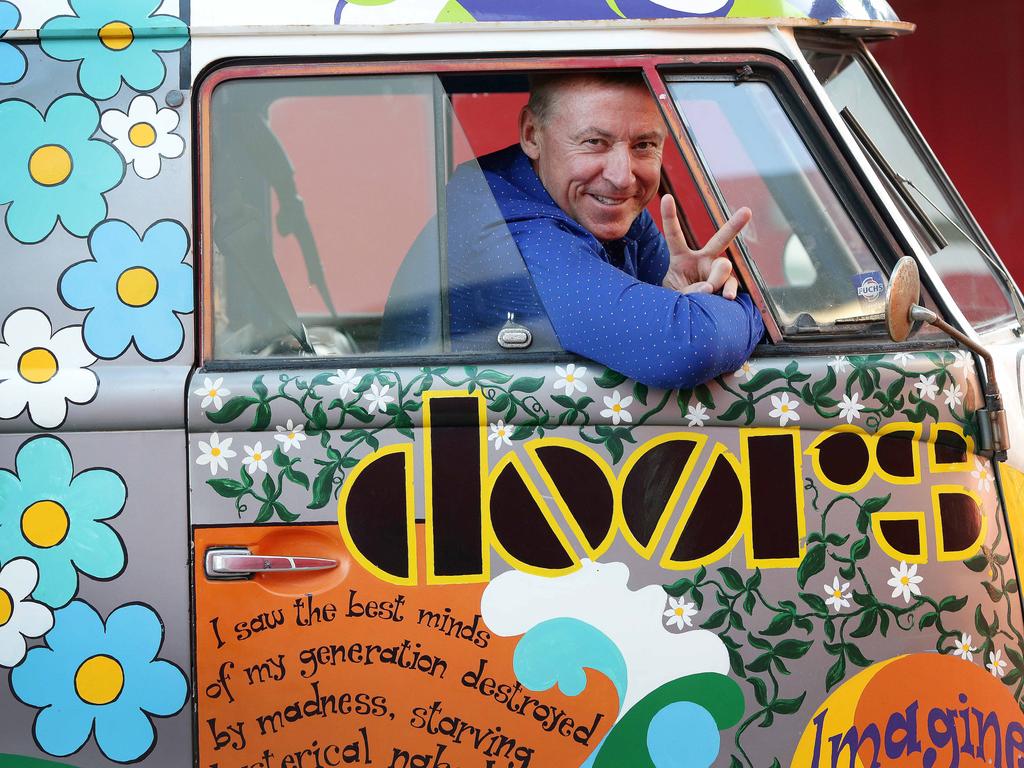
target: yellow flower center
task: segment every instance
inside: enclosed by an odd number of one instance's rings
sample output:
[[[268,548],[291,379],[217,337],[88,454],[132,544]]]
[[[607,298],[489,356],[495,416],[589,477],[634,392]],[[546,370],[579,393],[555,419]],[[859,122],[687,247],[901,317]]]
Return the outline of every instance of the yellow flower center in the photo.
[[[289,432],[287,436],[289,440],[294,440],[296,436],[296,432]]]
[[[37,384],[44,383],[50,380],[56,375],[58,368],[58,362],[55,356],[48,349],[37,347],[28,350],[21,355],[18,364],[18,374],[28,382]]]
[[[119,21],[113,21],[103,26],[99,31],[98,35],[103,45],[110,50],[115,51],[120,51],[130,46],[134,39],[134,35],[131,27],[126,23]]]
[[[675,615],[678,616],[682,617],[684,615],[684,611],[681,607],[677,607],[675,610]]]
[[[504,437],[506,433],[506,429],[502,428],[500,429],[499,429],[497,434],[501,437]]]
[[[21,523],[22,534],[27,541],[34,546],[41,549],[51,548],[62,542],[67,536],[70,525],[70,520],[65,508],[53,500],[40,500],[27,507],[22,514]]]
[[[211,449],[211,456],[216,457],[221,455],[221,449],[216,447],[215,447]]]
[[[905,586],[909,584],[909,577],[905,575],[900,577],[900,583]]]
[[[788,413],[790,409],[788,405],[783,403],[780,407],[782,413]]]
[[[218,391],[219,390],[214,389],[210,389],[208,392],[208,396],[212,398],[217,397]]]
[[[617,413],[621,411],[622,409],[621,405],[619,403],[615,403],[612,407],[612,410]]]
[[[66,149],[57,145],[44,145],[35,150],[29,158],[29,172],[32,179],[37,183],[44,186],[55,186],[61,184],[72,174],[72,157]]]
[[[76,693],[86,703],[96,705],[106,705],[116,700],[123,690],[124,684],[124,673],[120,664],[114,659],[105,655],[96,655],[87,659],[79,666],[74,679]]]
[[[253,460],[256,462],[260,462],[262,459],[262,454],[258,452],[257,452],[252,455]]]
[[[134,145],[141,148],[145,148],[153,145],[157,139],[157,135],[154,127],[150,124],[143,121],[132,126],[128,134],[129,141]]]
[[[834,598],[838,599],[842,599],[842,595],[841,590],[835,590],[833,593]]]
[[[14,608],[14,602],[10,594],[5,590],[0,587],[0,628],[9,622],[13,614]]]
[[[569,382],[573,382],[575,378],[573,374],[567,374],[566,377],[566,381]]]
[[[156,295],[158,284],[156,276],[148,269],[141,267],[133,267],[122,272],[118,279],[116,288],[119,299],[126,305],[134,307],[141,307],[150,303]]]

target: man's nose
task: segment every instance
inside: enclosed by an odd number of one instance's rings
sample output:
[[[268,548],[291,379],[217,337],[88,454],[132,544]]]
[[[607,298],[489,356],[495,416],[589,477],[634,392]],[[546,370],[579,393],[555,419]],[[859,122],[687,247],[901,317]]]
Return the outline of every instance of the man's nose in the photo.
[[[605,179],[619,189],[627,189],[633,185],[635,178],[632,168],[632,159],[629,147],[623,144],[614,144],[606,156],[603,175]]]

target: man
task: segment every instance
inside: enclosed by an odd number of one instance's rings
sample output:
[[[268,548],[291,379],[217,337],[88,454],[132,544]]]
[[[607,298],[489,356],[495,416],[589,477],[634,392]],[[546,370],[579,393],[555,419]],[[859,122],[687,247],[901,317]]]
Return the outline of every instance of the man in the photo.
[[[661,199],[665,233],[664,239],[645,208],[658,190],[666,131],[659,110],[644,83],[634,76],[583,75],[537,77],[528,104],[520,113],[520,144],[479,159],[482,176],[468,164],[455,173],[448,190],[448,251],[453,346],[471,346],[484,327],[493,340],[494,321],[514,311],[516,320],[534,329],[546,316],[561,346],[652,386],[688,388],[741,366],[763,335],[763,323],[749,296],[739,291],[730,261],[721,255],[752,215],[741,208],[699,252],[686,245],[671,195]],[[513,242],[529,273],[515,272],[517,255],[510,255]],[[484,180],[497,206],[481,203],[487,195],[479,178]],[[481,285],[472,283],[481,274],[499,275]]]

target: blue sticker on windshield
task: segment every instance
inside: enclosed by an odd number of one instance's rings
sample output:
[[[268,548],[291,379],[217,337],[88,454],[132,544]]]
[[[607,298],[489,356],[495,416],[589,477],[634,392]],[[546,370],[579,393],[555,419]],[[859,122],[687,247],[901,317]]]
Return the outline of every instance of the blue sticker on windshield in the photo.
[[[858,274],[851,278],[862,309],[869,312],[878,311],[885,293],[885,287],[883,275],[880,271],[871,271]]]

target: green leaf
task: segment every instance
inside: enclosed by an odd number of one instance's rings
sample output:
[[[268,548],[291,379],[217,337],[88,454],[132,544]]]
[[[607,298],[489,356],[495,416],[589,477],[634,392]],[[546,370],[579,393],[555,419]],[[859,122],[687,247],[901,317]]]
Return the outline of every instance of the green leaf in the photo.
[[[933,611],[929,611],[921,616],[918,623],[918,629],[923,630],[937,623],[938,614]]]
[[[646,406],[647,405],[647,401],[649,389],[647,385],[637,382],[634,385],[633,390],[635,398],[642,404]]]
[[[824,378],[815,383],[810,387],[815,400],[832,391],[835,387],[837,383],[836,375],[832,367],[828,367]]]
[[[251,486],[235,480],[224,478],[222,479],[210,479],[206,481],[220,496],[227,498],[236,498],[244,494]]]
[[[727,650],[731,668],[734,674],[741,678],[747,677],[744,667],[744,663],[742,657],[736,649],[731,646],[727,646]],[[725,634],[719,636],[724,642],[727,637]]]
[[[275,447],[272,457],[274,464],[280,467],[285,467],[290,465],[290,462],[288,458],[281,449],[280,447]]]
[[[519,377],[513,381],[509,388],[510,392],[534,393],[545,383],[543,377]]]
[[[254,520],[255,523],[263,523],[269,521],[273,515],[274,511],[274,502],[268,501],[261,505],[259,512]]]
[[[824,624],[825,633],[827,637],[830,641],[834,640],[836,631],[833,621],[825,621]]]
[[[781,371],[777,369],[763,369],[754,374],[749,381],[743,382],[739,384],[740,389],[746,392],[753,392],[776,380],[786,378],[785,374]]]
[[[269,393],[268,389],[263,380],[263,374],[257,376],[253,382],[252,387],[253,390],[258,396],[261,401],[266,400]]]
[[[298,519],[299,515],[290,512],[282,503],[275,501],[272,505],[274,512],[278,518],[285,522],[292,522]]]
[[[355,386],[352,391],[357,394],[361,394],[369,389],[374,382],[376,377],[374,373],[366,373]]]
[[[756,701],[762,706],[767,706],[768,701],[767,684],[760,678],[753,677],[748,679],[754,689],[754,696]]]
[[[823,598],[815,594],[807,593],[800,593],[799,596],[814,612],[820,616],[828,616],[828,608]]]
[[[687,578],[682,578],[670,585],[663,585],[663,588],[669,596],[677,598],[682,596],[689,592],[693,585],[691,580]]]
[[[806,641],[794,639],[785,639],[775,646],[774,653],[780,657],[790,659],[798,659],[804,656],[813,645],[813,641]]]
[[[761,634],[767,636],[778,636],[786,634],[792,627],[794,619],[793,615],[789,613],[779,613],[774,616],[767,628],[761,631]]]
[[[271,500],[275,499],[278,494],[276,492],[277,490],[275,482],[269,473],[264,475],[262,483],[262,489],[266,497]]]
[[[745,414],[747,417],[745,422],[749,424],[752,420],[754,411],[752,404],[746,400],[737,400],[731,404],[727,410],[718,417],[723,421],[733,421],[738,419]]]
[[[605,445],[611,455],[613,460],[613,464],[617,464],[622,457],[624,452],[624,448],[620,439],[614,436],[608,436],[605,441]]]
[[[1018,669],[1024,671],[1024,655],[1023,657],[1019,651],[1007,646],[1006,651],[1007,655],[1012,665]]]
[[[753,661],[746,665],[746,669],[752,672],[764,672],[769,668],[772,658],[772,654],[769,652],[756,657]]]
[[[259,402],[256,398],[249,396],[237,396],[231,398],[223,404],[223,407],[216,411],[206,413],[207,418],[211,421],[218,424],[224,424],[233,421],[251,406]]]
[[[718,571],[728,587],[736,591],[741,591],[744,587],[743,580],[739,573],[734,569],[730,567],[721,567]]]
[[[861,506],[862,509],[868,516],[883,509],[888,504],[892,494],[888,494],[883,497],[872,497],[866,500]]]
[[[693,392],[699,402],[711,411],[715,408],[715,403],[710,388],[704,384],[700,384],[694,388]]]
[[[373,415],[367,412],[364,407],[357,405],[353,405],[345,408],[345,413],[351,415],[358,420],[364,423],[370,423],[373,419]]]
[[[552,400],[557,404],[567,409],[575,409],[576,405],[572,398],[563,394],[551,395]]]
[[[984,637],[991,637],[993,633],[993,629],[986,620],[982,612],[981,604],[976,606],[975,617],[975,623],[977,631]]]
[[[484,382],[490,382],[498,384],[504,384],[508,382],[512,379],[512,376],[492,369],[486,369],[482,371],[475,377],[477,381]]]
[[[344,456],[339,459],[340,466],[345,469],[353,468],[358,465],[359,461],[357,458],[350,456]]]
[[[747,580],[744,588],[749,591],[759,588],[762,582],[762,573],[759,567]]]
[[[257,406],[250,428],[251,431],[265,431],[270,424],[272,414],[270,405],[266,402],[260,402]]]
[[[984,553],[980,553],[965,561],[964,564],[971,571],[979,573],[985,570],[989,565],[989,559]]]
[[[488,410],[495,412],[501,412],[507,409],[511,402],[511,397],[505,393],[500,393],[497,397],[487,405]]]
[[[378,439],[371,434],[367,433],[365,440],[366,444],[374,451],[379,450],[379,443]]]
[[[718,610],[713,613],[709,617],[701,626],[704,629],[715,629],[723,625],[731,612],[728,608],[724,608]]]
[[[826,692],[830,691],[833,687],[843,680],[845,676],[846,662],[844,656],[839,656],[836,662],[828,670],[825,681],[826,687]]]
[[[774,722],[774,715],[771,709],[766,709],[763,713],[762,717],[762,721],[758,725],[758,727],[763,728],[769,728]]]
[[[1003,595],[1002,591],[990,582],[986,581],[981,584],[986,591],[990,599],[994,602],[1000,601]]]
[[[285,476],[294,483],[301,486],[305,489],[308,490],[310,486],[310,481],[308,476],[303,472],[294,469],[293,465],[289,465],[285,470]]]
[[[729,768],[743,768],[743,766],[739,759],[735,755],[731,755]]]
[[[865,537],[854,543],[855,544],[851,547],[850,554],[851,559],[858,561],[866,558],[870,551],[870,541],[868,537]]]
[[[803,692],[799,697],[791,699],[777,699],[773,702],[771,707],[772,711],[778,714],[793,714],[800,710],[807,693]]]
[[[1006,594],[1014,594],[1018,592],[1018,583],[1016,579],[1011,579],[1006,582],[1005,588]]]
[[[328,420],[327,415],[321,402],[317,402],[311,414],[311,422],[314,428],[319,429],[326,429]]]
[[[869,609],[862,614],[861,619],[856,629],[849,634],[856,638],[864,638],[869,636],[873,633],[877,623],[878,615],[877,609]]]
[[[596,385],[604,389],[612,389],[623,383],[627,378],[626,376],[607,368],[595,381]]]
[[[741,616],[738,612],[732,611],[729,614],[729,620],[730,626],[736,629],[743,630],[745,629]]]
[[[873,662],[865,657],[856,645],[849,643],[845,645],[846,654],[850,661],[856,665],[862,667],[869,667]]]
[[[1022,676],[1021,670],[1014,668],[1001,679],[1003,683],[1008,686],[1012,686],[1020,680]]]
[[[518,425],[513,431],[510,437],[513,440],[523,440],[532,436],[535,430],[535,427],[528,425]]]
[[[797,574],[798,585],[803,589],[811,577],[821,572],[824,568],[826,557],[826,550],[825,546],[820,544],[811,547],[807,550],[803,559],[798,567]]]
[[[306,508],[313,509],[320,509],[327,505],[331,498],[334,477],[338,467],[338,465],[332,462],[321,469],[314,480],[312,490],[312,498],[310,503]]]
[[[753,610],[755,606],[755,597],[753,592],[747,592],[743,602],[743,609],[748,615],[752,615]]]
[[[769,768],[781,768],[780,762],[779,762],[778,758],[775,758]]]

